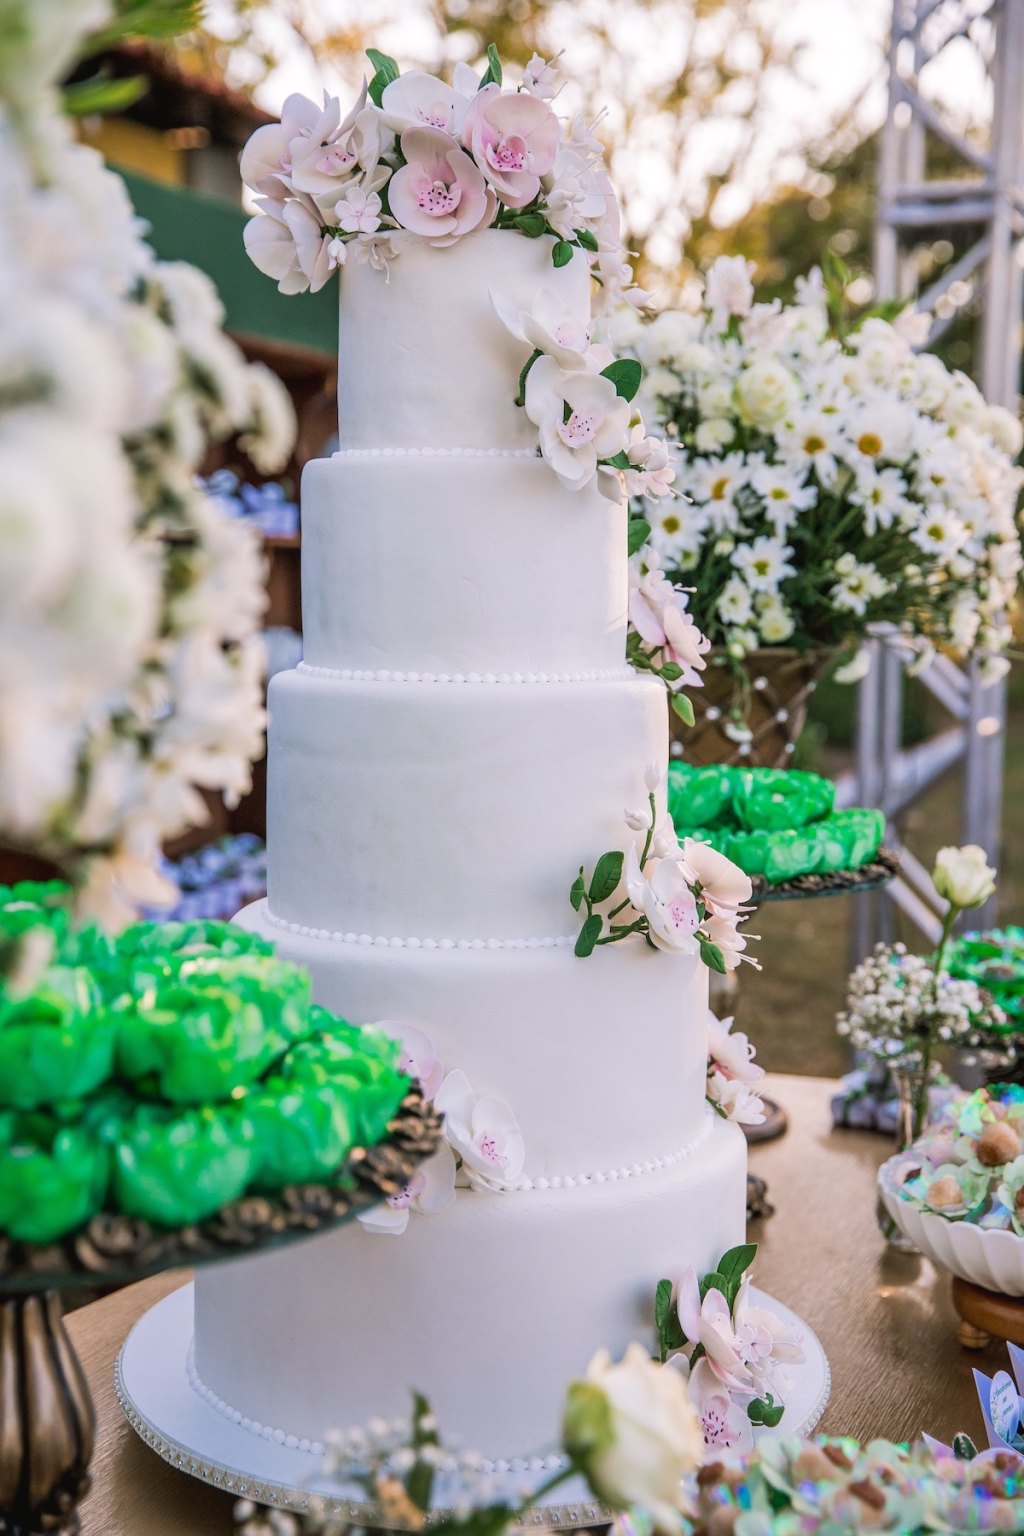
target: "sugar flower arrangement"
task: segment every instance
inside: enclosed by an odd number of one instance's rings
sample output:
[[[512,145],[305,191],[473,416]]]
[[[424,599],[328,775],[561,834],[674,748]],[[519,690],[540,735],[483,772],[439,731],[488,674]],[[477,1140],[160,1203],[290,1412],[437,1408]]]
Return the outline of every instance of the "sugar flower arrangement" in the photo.
[[[872,623],[893,623],[923,665],[938,647],[979,658],[989,680],[1002,674],[1011,637],[1006,614],[1022,565],[1017,518],[1022,427],[1010,411],[988,405],[970,379],[915,348],[927,338],[927,317],[904,312],[891,321],[878,312],[850,325],[839,279],[826,286],[818,272],[798,282],[796,304],[755,303],[750,264],[741,257],[722,257],[709,268],[699,311],[662,313],[646,325],[626,310],[612,328],[617,345],[631,348],[647,369],[640,399],[648,420],[662,425],[671,437],[677,482],[687,498],[647,507],[652,539],[671,577],[693,582],[696,622],[737,662],[758,646],[839,647],[858,641]]]
[[[752,1125],[763,1124],[765,1117],[764,1104],[757,1087],[765,1076],[765,1069],[754,1061],[755,1049],[745,1034],[733,1029],[734,1019],[719,1020],[709,1009],[708,1026],[708,1054],[706,1098],[718,1115],[735,1123]]]
[[[647,806],[623,814],[628,829],[644,836],[640,852],[634,840],[625,854],[615,849],[601,855],[589,877],[582,866],[569,894],[574,911],[585,914],[574,952],[580,957],[590,956],[595,948],[639,935],[652,947],[663,951],[697,955],[711,969],[723,974],[736,968],[743,958],[756,966],[758,962],[743,954],[747,940],[738,930],[753,890],[750,877],[709,845],[686,838],[680,845],[670,817],[658,804],[665,773],[654,763],[646,771]]]
[[[462,62],[455,67],[452,84],[418,70],[401,74],[395,60],[372,48],[367,53],[375,72],[345,115],[338,99],[325,95],[322,107],[297,94],[286,99],[280,123],[257,129],[242,154],[241,177],[258,196],[259,215],[248,224],[244,241],[252,260],[288,294],[321,288],[335,269],[350,259],[384,267],[412,237],[444,248],[482,228],[509,229],[529,238],[553,236],[552,262],[564,266],[576,250],[584,251],[610,303],[621,296],[641,306],[649,297],[633,285],[621,238],[618,206],[603,164],[603,148],[584,118],[559,119],[550,104],[561,87],[556,67],[534,56],[516,89],[504,87],[501,61],[491,45],[482,77]]]
[[[727,1251],[713,1272],[699,1279],[690,1267],[675,1286],[670,1279],[661,1279],[654,1295],[658,1358],[666,1369],[680,1372],[699,1418],[705,1445],[710,1453],[751,1449],[754,1426],[776,1427],[782,1420],[787,1384],[784,1367],[805,1361],[801,1340],[779,1316],[750,1300],[750,1267],[757,1253],[756,1244],[745,1244]]]
[[[291,449],[295,423],[288,395],[269,369],[248,363],[223,331],[224,310],[209,278],[187,264],[159,262],[144,241],[122,182],[91,148],[76,142],[57,89],[91,28],[114,22],[106,4],[66,7],[59,48],[48,7],[14,0],[0,43],[0,161],[5,211],[0,234],[0,479],[5,488],[0,551],[0,841],[50,859],[75,880],[81,908],[116,927],[147,902],[167,902],[175,892],[156,870],[161,842],[207,817],[202,789],[244,794],[263,741],[261,616],[264,598],[259,547],[249,530],[221,514],[194,477],[211,444],[241,433],[241,445],[261,472],[281,466]]]
[[[1012,1231],[1024,1238],[1024,1088],[1013,1083],[964,1094],[948,1104],[936,1122],[894,1163],[892,1183],[902,1198],[952,1221],[963,1221],[994,1229]]]
[[[412,1181],[379,1206],[358,1218],[366,1231],[378,1234],[401,1235],[408,1227],[411,1215],[435,1215],[446,1209],[456,1197],[457,1187],[501,1195],[515,1189],[520,1185],[526,1152],[518,1121],[509,1104],[492,1094],[477,1095],[462,1069],[445,1071],[430,1035],[418,1027],[397,1021],[383,1021],[374,1026],[399,1044],[399,1069],[417,1083],[426,1101],[444,1115],[444,1141],[438,1151],[419,1168]]]

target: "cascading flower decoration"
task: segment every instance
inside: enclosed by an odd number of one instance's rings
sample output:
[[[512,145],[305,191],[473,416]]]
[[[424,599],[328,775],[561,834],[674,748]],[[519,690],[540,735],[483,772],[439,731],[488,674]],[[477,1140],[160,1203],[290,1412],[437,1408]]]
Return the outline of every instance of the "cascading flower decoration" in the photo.
[[[765,1069],[754,1061],[755,1049],[745,1034],[734,1030],[732,1018],[720,1020],[709,1010],[708,1025],[708,1058],[706,1098],[720,1116],[740,1124],[762,1124],[765,1118],[764,1104],[757,1087],[765,1076]]]
[[[75,142],[56,87],[90,30],[112,20],[107,4],[67,9],[58,51],[48,9],[16,0],[0,41],[0,168],[5,210],[0,237],[0,840],[56,862],[76,883],[80,909],[117,928],[144,903],[166,904],[177,894],[157,868],[161,841],[207,819],[203,789],[241,796],[263,741],[261,614],[264,600],[259,545],[249,529],[223,516],[195,478],[210,444],[235,435],[261,472],[284,463],[295,435],[291,401],[269,369],[249,365],[222,329],[223,309],[211,282],[192,266],[160,262],[143,240],[123,183],[92,149]]]
[[[778,1315],[750,1300],[750,1269],[757,1252],[757,1244],[745,1244],[725,1252],[714,1271],[700,1279],[690,1267],[676,1284],[664,1277],[656,1287],[654,1308],[658,1358],[665,1368],[681,1373],[700,1422],[707,1451],[717,1453],[751,1449],[754,1426],[777,1427],[783,1418],[786,1387],[785,1366],[802,1364],[805,1358],[801,1338]]]
[[[646,834],[640,852],[634,840],[626,853],[614,849],[600,856],[588,880],[584,866],[571,886],[570,901],[576,912],[586,912],[574,951],[579,958],[591,955],[595,948],[639,935],[652,947],[663,951],[698,955],[709,968],[722,974],[736,968],[744,959],[757,967],[757,961],[743,953],[748,939],[738,931],[752,893],[752,881],[741,869],[708,845],[687,838],[680,844],[667,811],[659,808],[659,796],[665,776],[657,764],[650,764],[645,774],[647,806],[623,813],[628,829]]]
[[[499,1195],[515,1189],[520,1182],[525,1158],[524,1142],[516,1116],[505,1101],[492,1094],[476,1095],[465,1073],[459,1068],[446,1073],[431,1037],[424,1030],[400,1021],[382,1021],[374,1027],[400,1043],[399,1069],[417,1083],[425,1099],[444,1115],[444,1141],[436,1153],[421,1166],[411,1182],[381,1204],[358,1218],[364,1229],[372,1233],[400,1235],[406,1231],[411,1215],[435,1215],[446,1209],[455,1198],[458,1187]]]
[[[1022,429],[1014,413],[988,405],[971,380],[917,347],[927,338],[928,316],[871,312],[854,324],[847,315],[841,274],[798,280],[795,304],[756,303],[750,264],[739,256],[719,258],[707,272],[702,306],[694,312],[664,311],[647,324],[625,309],[612,321],[613,342],[645,364],[640,404],[648,420],[667,431],[677,485],[686,495],[669,503],[637,502],[651,526],[650,538],[672,579],[693,583],[696,622],[737,663],[760,646],[856,648],[871,624],[893,624],[923,666],[939,648],[980,660],[986,680],[1002,675],[1011,638],[1007,615],[1022,565],[1018,518]],[[867,655],[858,654],[841,675],[851,681],[862,672]]]

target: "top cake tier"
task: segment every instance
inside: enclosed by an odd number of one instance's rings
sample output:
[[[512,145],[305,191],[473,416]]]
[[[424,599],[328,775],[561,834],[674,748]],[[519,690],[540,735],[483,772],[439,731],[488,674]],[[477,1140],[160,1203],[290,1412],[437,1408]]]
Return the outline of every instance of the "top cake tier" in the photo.
[[[512,336],[493,309],[491,293],[505,296],[518,308],[529,310],[541,290],[553,292],[581,325],[590,322],[590,282],[588,262],[579,250],[561,269],[552,266],[552,238],[532,239],[512,231],[484,230],[443,249],[417,242],[404,246],[386,273],[353,261],[342,269],[339,332],[339,428],[341,448],[536,448],[537,430],[515,401],[520,373],[530,349]]]

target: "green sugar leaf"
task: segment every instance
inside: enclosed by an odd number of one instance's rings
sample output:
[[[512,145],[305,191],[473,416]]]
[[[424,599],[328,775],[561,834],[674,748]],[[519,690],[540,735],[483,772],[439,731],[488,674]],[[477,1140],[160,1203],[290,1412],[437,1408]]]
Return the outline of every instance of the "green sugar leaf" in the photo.
[[[727,1281],[726,1297],[731,1309],[737,1296],[742,1276],[753,1262],[757,1252],[757,1245],[748,1243],[730,1249],[719,1261],[718,1271]]]
[[[561,238],[555,244],[552,251],[552,264],[557,268],[564,266],[571,260],[573,252],[573,245]]]
[[[531,238],[537,238],[545,232],[546,226],[546,220],[543,214],[537,213],[527,213],[516,216],[514,220],[515,227]]]
[[[601,933],[602,925],[602,918],[597,914],[591,914],[586,920],[581,930],[575,946],[575,953],[577,957],[585,958],[591,954]]]
[[[582,870],[581,873],[573,883],[570,892],[570,902],[574,909],[578,911],[583,901],[585,892],[585,885]]]
[[[395,80],[399,78],[399,69],[396,60],[374,48],[368,48],[366,51],[375,72],[366,89],[375,106],[380,107],[384,89]]]
[[[598,249],[598,242],[596,236],[590,231],[586,229],[576,229],[575,233],[578,244],[582,247],[590,251],[596,252]]]
[[[711,970],[721,974],[726,974],[726,969],[721,949],[716,945],[703,939],[699,941],[701,958],[706,966]]]
[[[645,520],[641,518],[633,518],[629,520],[627,546],[628,555],[632,556],[645,545],[651,535],[651,525]]]
[[[624,858],[620,851],[611,851],[602,855],[598,861],[592,876],[589,889],[590,900],[594,903],[602,902],[612,895],[621,880]]]
[[[695,719],[693,707],[689,698],[683,694],[675,694],[672,699],[672,707],[674,711],[683,721],[687,726],[693,726]]]
[[[500,87],[502,83],[502,67],[499,55],[495,44],[491,43],[487,46],[486,54],[488,61],[488,66],[481,78],[479,90],[492,83],[496,84]]]
[[[614,361],[601,371],[601,376],[607,378],[614,384],[617,394],[626,401],[631,401],[638,391],[643,375],[642,366],[636,359],[622,358]]]
[[[663,1334],[672,1311],[672,1284],[669,1279],[664,1278],[657,1283],[655,1295],[654,1310],[655,1322],[659,1335]]]

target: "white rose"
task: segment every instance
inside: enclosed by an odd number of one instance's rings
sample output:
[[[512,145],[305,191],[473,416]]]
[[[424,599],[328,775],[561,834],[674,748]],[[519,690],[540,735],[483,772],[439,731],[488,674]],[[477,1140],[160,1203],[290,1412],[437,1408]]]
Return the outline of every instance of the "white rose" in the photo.
[[[604,1349],[593,1357],[584,1380],[569,1385],[563,1417],[563,1445],[568,1455],[585,1476],[596,1496],[617,1511],[637,1507],[647,1512],[657,1531],[674,1533],[681,1530],[682,1478],[700,1465],[704,1449],[703,1434],[681,1374],[658,1367],[639,1343],[632,1343],[617,1365]]]
[[[938,894],[955,907],[962,909],[974,908],[985,903],[995,890],[996,870],[988,865],[985,850],[976,844],[960,847],[948,846],[940,849],[936,857],[932,878]]]
[[[775,357],[755,359],[740,375],[736,385],[736,397],[742,417],[754,426],[770,429],[783,420],[798,399],[797,381],[787,368]]]

